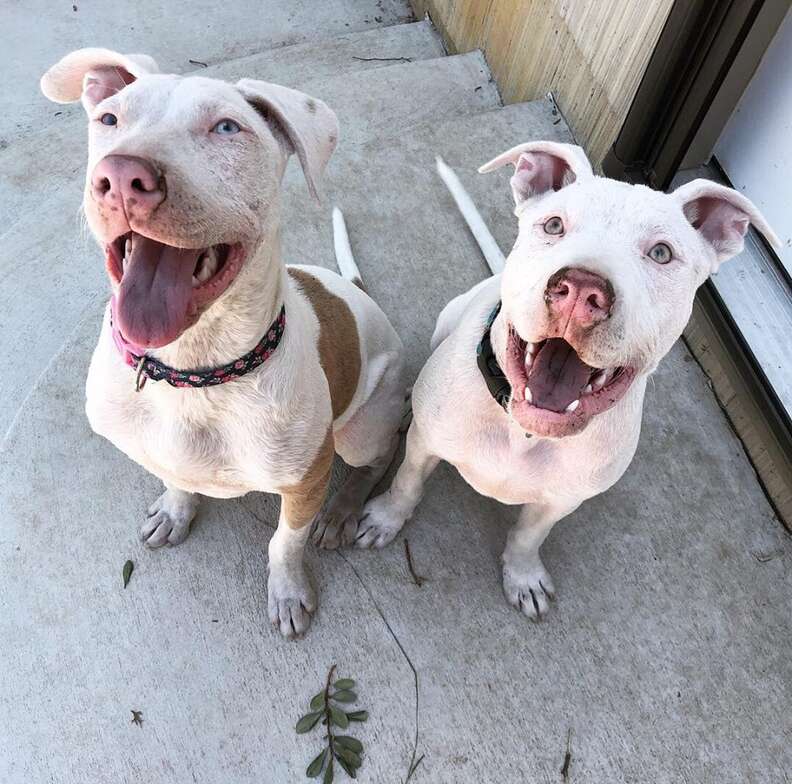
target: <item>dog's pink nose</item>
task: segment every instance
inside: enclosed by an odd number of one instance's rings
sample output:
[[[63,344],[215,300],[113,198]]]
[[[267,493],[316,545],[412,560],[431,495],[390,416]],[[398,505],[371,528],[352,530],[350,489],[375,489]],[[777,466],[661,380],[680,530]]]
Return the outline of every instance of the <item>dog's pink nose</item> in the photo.
[[[545,293],[545,300],[551,313],[567,322],[573,322],[584,328],[591,327],[607,319],[612,309],[615,297],[611,283],[598,275],[583,269],[564,267],[549,278]]]
[[[146,214],[153,212],[165,199],[165,185],[164,178],[153,164],[141,158],[124,155],[108,155],[97,164],[91,178],[91,188],[94,199],[98,202],[115,206],[123,205],[128,215],[130,211]]]

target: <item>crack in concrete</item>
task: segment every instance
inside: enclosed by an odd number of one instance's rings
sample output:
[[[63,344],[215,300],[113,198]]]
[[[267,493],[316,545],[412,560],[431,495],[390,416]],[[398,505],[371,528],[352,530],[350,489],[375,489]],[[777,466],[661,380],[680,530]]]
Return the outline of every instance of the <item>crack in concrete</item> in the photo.
[[[415,729],[412,754],[405,783],[410,779],[423,757],[416,760],[419,738],[419,677],[416,669],[405,649],[367,585],[354,565],[340,550],[335,550],[336,554],[349,566],[369,598],[410,668],[413,674],[415,695]]]

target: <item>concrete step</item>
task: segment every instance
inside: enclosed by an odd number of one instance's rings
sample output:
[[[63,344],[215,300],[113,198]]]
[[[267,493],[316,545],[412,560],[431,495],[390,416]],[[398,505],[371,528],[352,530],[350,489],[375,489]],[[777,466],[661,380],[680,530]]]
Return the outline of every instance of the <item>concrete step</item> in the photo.
[[[295,85],[335,75],[384,67],[400,62],[411,62],[443,57],[445,52],[440,36],[428,20],[417,22],[380,27],[361,32],[352,32],[304,43],[281,46],[251,55],[229,59],[206,67],[191,65],[179,67],[178,73],[199,73],[205,76],[233,81],[246,77],[257,78],[286,85]],[[76,122],[84,122],[84,112],[80,104],[58,106],[46,101],[38,121],[38,127],[32,128],[20,138],[28,140],[32,137],[50,136],[57,127]]]
[[[129,770],[154,781],[164,767],[205,781],[297,781],[316,750],[292,726],[333,661],[358,682],[361,702],[372,718],[359,732],[367,744],[364,779],[382,782],[405,778],[416,720],[412,669],[419,673],[421,781],[548,781],[558,776],[570,731],[575,776],[589,782],[701,780],[701,737],[718,751],[708,757],[706,782],[765,780],[768,748],[786,749],[790,663],[777,653],[789,649],[790,539],[783,535],[744,455],[695,363],[679,344],[648,387],[642,440],[634,466],[612,491],[587,503],[553,532],[542,553],[560,592],[549,621],[536,627],[504,603],[497,558],[515,511],[479,496],[446,465],[437,470],[407,532],[416,570],[428,580],[419,590],[410,580],[400,540],[379,553],[308,553],[308,565],[320,588],[320,609],[307,640],[286,646],[266,622],[265,548],[278,514],[275,498],[254,494],[239,501],[207,502],[187,543],[164,552],[146,552],[137,541],[136,526],[160,484],[91,431],[82,413],[84,380],[105,299],[97,296],[30,396],[0,453],[0,637],[13,654],[5,663],[4,721],[15,730],[0,754],[0,781],[124,781]],[[406,134],[362,142],[338,157],[328,176],[329,203],[312,208],[294,166],[287,177],[285,207],[287,260],[332,265],[329,201],[344,207],[354,250],[368,289],[387,311],[406,343],[413,374],[424,359],[434,319],[443,303],[487,275],[486,268],[433,167],[438,152],[457,170],[506,252],[516,232],[506,170],[477,176],[476,165],[515,143],[533,138],[569,140],[567,129],[543,102],[428,122]],[[140,709],[153,733],[128,730],[130,708]],[[133,582],[121,589],[121,565],[134,559]]]
[[[408,0],[240,0],[234,2],[195,0],[185,7],[154,0],[115,0],[111,3],[71,2],[54,3],[49,0],[28,0],[24,3],[8,3],[3,11],[4,42],[0,59],[4,76],[4,111],[0,121],[0,139],[7,141],[25,134],[38,131],[52,114],[51,107],[36,88],[43,72],[66,52],[83,47],[100,46],[124,52],[144,52],[153,56],[164,71],[181,72],[197,67],[190,60],[213,64],[290,44],[321,40],[334,35],[403,23],[414,19]]]
[[[20,141],[0,157],[0,202],[4,207],[5,234],[0,253],[0,274],[5,282],[0,292],[0,357],[14,357],[10,372],[0,377],[0,398],[5,402],[0,412],[0,433],[4,433],[27,391],[68,335],[91,297],[106,290],[105,274],[95,244],[80,223],[79,209],[84,178],[85,150],[84,120],[61,126],[41,144]],[[375,145],[407,135],[420,124],[439,122],[449,117],[478,113],[499,106],[499,95],[480,52],[409,63],[327,77],[291,84],[327,101],[337,111],[341,124],[341,139],[331,169],[358,145],[376,140]],[[31,335],[31,344],[22,355],[18,348],[20,335]],[[307,192],[303,185],[297,190],[307,204]],[[359,183],[351,182],[350,187],[360,188]]]

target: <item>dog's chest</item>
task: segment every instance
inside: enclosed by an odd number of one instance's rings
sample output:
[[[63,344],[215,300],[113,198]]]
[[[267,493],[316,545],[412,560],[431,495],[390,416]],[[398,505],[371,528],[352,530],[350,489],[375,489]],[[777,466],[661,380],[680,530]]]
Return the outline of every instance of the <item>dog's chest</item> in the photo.
[[[572,495],[587,497],[603,491],[618,478],[629,463],[635,447],[618,439],[605,442],[595,428],[581,437],[558,440],[527,437],[521,429],[501,415],[489,416],[476,409],[483,399],[472,396],[467,405],[450,406],[426,419],[422,409],[416,414],[430,443],[431,451],[455,466],[465,480],[480,493],[508,504],[541,503],[554,498]]]
[[[138,393],[114,382],[102,384],[101,394],[88,395],[86,410],[93,429],[150,472],[166,482],[186,491],[217,497],[234,497],[256,490],[270,492],[293,480],[288,453],[288,436],[275,423],[266,405],[249,399],[244,406],[235,401],[201,401],[202,390],[149,389],[150,382]],[[172,399],[163,404],[165,395]]]
[[[474,450],[460,450],[452,462],[466,481],[481,494],[495,498],[503,503],[518,504],[541,501],[546,493],[553,493],[559,481],[559,473],[563,467],[554,445],[545,441],[527,439],[521,435],[522,442],[510,435],[508,428],[485,428],[477,432],[473,440],[476,445]]]

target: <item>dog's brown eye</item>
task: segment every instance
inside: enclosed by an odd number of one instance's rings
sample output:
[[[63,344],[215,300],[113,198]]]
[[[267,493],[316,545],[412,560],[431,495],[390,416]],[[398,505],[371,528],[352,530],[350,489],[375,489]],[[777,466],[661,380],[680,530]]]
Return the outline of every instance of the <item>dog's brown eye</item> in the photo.
[[[100,118],[100,122],[104,125],[109,126],[113,126],[117,125],[117,118],[114,114],[110,113],[104,113]]]
[[[558,215],[550,218],[545,222],[543,227],[546,234],[553,235],[562,235],[564,232],[564,225],[562,219]]]
[[[670,262],[673,256],[673,253],[670,247],[665,243],[658,243],[650,249],[648,256],[654,261],[659,264],[666,264]]]

